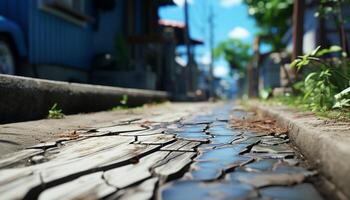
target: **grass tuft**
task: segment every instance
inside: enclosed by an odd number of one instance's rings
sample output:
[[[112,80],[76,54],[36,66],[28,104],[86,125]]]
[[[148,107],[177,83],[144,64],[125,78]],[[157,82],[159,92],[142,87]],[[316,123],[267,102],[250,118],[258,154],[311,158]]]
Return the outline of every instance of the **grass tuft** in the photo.
[[[63,113],[62,109],[59,108],[56,102],[50,109],[48,112],[48,118],[51,119],[61,119],[65,117],[64,113]]]

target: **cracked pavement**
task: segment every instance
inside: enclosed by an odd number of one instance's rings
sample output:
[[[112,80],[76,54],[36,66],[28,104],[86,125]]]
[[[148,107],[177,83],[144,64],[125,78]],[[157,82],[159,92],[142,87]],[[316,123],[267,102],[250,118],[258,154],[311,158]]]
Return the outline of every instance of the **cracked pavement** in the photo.
[[[310,178],[317,176],[317,171],[311,170],[303,165],[301,157],[295,149],[291,146],[287,135],[274,136],[261,133],[257,133],[231,128],[231,116],[242,117],[250,114],[241,110],[234,110],[233,104],[225,104],[193,106],[189,104],[178,107],[170,112],[151,111],[152,113],[134,115],[130,114],[129,118],[94,124],[89,127],[84,127],[69,134],[61,134],[59,138],[32,146],[24,150],[11,153],[1,157],[0,162],[0,199],[112,199],[249,199],[323,199],[316,187],[311,183]]]

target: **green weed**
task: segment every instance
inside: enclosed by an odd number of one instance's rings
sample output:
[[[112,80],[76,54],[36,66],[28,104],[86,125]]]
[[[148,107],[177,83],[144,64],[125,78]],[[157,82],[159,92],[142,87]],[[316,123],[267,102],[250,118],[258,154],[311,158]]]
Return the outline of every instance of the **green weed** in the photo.
[[[340,47],[333,46],[328,49],[321,49],[319,47],[309,54],[300,57],[293,62],[292,66],[297,68],[298,71],[307,67],[311,68],[313,70],[306,74],[304,80],[294,85],[294,89],[299,92],[297,95],[302,96],[301,102],[314,112],[324,112],[336,109],[345,109],[350,108],[350,61],[346,58],[342,58],[322,59],[324,55],[341,51]]]
[[[130,108],[129,107],[127,104],[128,104],[128,99],[129,101],[128,95],[124,94],[122,97],[122,98],[119,103],[122,104],[117,106],[116,106],[112,108],[112,111],[118,110]]]
[[[322,49],[319,47],[312,52],[303,56],[301,56],[292,63],[292,67],[296,67],[299,73],[302,69],[304,73],[302,80],[293,85],[294,93],[288,94],[284,96],[274,97],[271,101],[292,106],[305,111],[313,111],[316,115],[334,119],[343,119],[350,120],[350,62],[347,57],[333,58],[324,58],[324,56],[328,54],[341,53],[341,48],[333,46],[328,49]]]
[[[61,119],[65,117],[65,115],[63,113],[62,109],[59,108],[56,102],[50,109],[48,112],[48,118],[51,119]]]

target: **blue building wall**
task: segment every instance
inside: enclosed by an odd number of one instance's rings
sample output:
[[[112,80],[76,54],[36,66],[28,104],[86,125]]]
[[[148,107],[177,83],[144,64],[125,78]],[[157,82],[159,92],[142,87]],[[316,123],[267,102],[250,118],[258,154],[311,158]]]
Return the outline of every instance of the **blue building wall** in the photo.
[[[50,64],[63,65],[80,68],[89,68],[90,60],[93,53],[91,48],[92,44],[92,32],[90,26],[82,27],[61,18],[39,9],[37,1],[30,1],[29,10],[30,11],[29,32],[28,38],[29,42],[29,61],[33,64]]]
[[[69,66],[74,68],[89,69],[91,61],[96,53],[115,53],[115,37],[118,32],[122,31],[122,18],[123,12],[122,7],[122,1],[118,1],[113,11],[101,12],[98,18],[99,28],[95,30],[93,23],[87,23],[87,26],[80,26],[41,9],[39,5],[39,0],[0,0],[0,14],[16,22],[24,31],[29,54],[28,59],[31,64],[44,65],[56,65]],[[93,12],[92,0],[86,0],[86,14],[92,16]]]
[[[111,11],[101,12],[99,15],[98,29],[94,31],[93,35],[94,41],[94,52],[98,54],[99,53],[104,53],[108,52],[115,53],[116,49],[116,38],[117,34],[122,32],[123,30],[123,14],[124,2],[122,1],[117,1],[115,9]]]

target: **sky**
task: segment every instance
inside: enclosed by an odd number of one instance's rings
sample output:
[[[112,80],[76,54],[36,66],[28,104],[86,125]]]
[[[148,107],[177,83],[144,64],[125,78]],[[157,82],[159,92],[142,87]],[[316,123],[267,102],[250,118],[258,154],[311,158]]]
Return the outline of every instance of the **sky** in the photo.
[[[254,20],[248,15],[248,10],[245,4],[242,3],[242,0],[188,0],[189,4],[189,12],[190,34],[192,38],[204,41],[204,45],[196,47],[196,58],[198,62],[210,63],[209,32],[209,25],[208,21],[210,8],[211,5],[214,15],[214,41],[215,45],[230,38],[234,38],[241,39],[246,42],[252,44],[254,39],[254,35],[259,31],[255,24]],[[173,0],[178,6],[168,6],[160,9],[159,14],[161,19],[165,19],[183,22],[184,20],[184,11],[183,6],[185,0]],[[220,59],[214,63],[214,75],[218,77],[224,77],[228,75],[230,68],[224,59]],[[179,51],[184,51],[184,48],[179,48]]]

